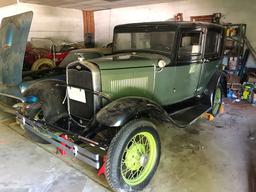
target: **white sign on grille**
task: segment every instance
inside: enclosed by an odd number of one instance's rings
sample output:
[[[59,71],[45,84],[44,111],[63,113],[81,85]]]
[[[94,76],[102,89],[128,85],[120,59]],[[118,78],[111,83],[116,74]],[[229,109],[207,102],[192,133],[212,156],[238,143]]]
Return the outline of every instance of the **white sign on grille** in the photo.
[[[84,103],[86,103],[86,99],[85,90],[83,89],[72,87],[68,86],[67,88],[68,92],[68,96],[70,99]]]

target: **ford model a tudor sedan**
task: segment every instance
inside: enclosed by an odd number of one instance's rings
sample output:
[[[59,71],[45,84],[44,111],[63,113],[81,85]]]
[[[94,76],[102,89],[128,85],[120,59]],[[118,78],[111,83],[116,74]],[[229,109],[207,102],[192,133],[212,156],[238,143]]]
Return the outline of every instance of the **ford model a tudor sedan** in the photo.
[[[42,139],[57,146],[60,151],[73,155],[104,173],[109,184],[114,190],[135,191],[143,189],[150,181],[156,171],[160,157],[160,139],[157,132],[157,127],[152,120],[172,122],[177,127],[186,127],[192,123],[205,112],[211,113],[214,117],[218,114],[226,89],[225,85],[226,81],[220,69],[223,39],[223,28],[219,25],[203,23],[177,22],[156,22],[150,23],[129,24],[116,26],[114,30],[113,55],[89,60],[80,59],[69,64],[66,69],[66,82],[47,80],[37,83],[26,90],[23,94],[27,102],[17,105],[17,118],[21,125],[37,140]]]

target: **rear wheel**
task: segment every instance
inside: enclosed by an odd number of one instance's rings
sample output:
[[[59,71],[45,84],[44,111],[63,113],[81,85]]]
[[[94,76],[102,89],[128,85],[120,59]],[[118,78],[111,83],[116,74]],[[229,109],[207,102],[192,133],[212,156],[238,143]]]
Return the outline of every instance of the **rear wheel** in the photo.
[[[110,145],[107,156],[106,169],[106,177],[109,184],[115,191],[121,190],[134,191],[143,189],[151,180],[156,170],[159,163],[161,146],[160,145],[160,139],[154,125],[150,122],[145,120],[139,119],[141,120],[135,120],[130,122],[121,128],[121,129],[113,139]]]
[[[219,113],[222,103],[222,89],[221,85],[217,85],[215,89],[212,96],[212,108],[211,113],[214,117],[215,116]]]
[[[46,69],[51,69],[55,67],[55,66],[54,62],[50,59],[46,58],[41,58],[37,60],[33,63],[31,70],[34,71]]]

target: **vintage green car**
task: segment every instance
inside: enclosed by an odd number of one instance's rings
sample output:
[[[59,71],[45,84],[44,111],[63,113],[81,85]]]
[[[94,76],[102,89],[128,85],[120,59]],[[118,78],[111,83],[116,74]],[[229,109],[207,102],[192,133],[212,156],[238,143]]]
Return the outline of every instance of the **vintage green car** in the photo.
[[[223,26],[207,23],[177,22],[152,22],[148,23],[128,24],[116,26],[114,30],[113,49],[113,55],[89,60],[80,59],[69,64],[66,69],[66,83],[62,83],[52,80],[48,80],[31,87],[24,94],[28,103],[24,103],[17,108],[17,120],[30,132],[57,146],[60,151],[65,151],[99,170],[99,173],[104,173],[109,184],[115,191],[135,191],[143,189],[150,181],[156,171],[160,158],[161,148],[155,120],[170,122],[179,127],[187,127],[205,112],[209,112],[216,117],[222,103],[222,98],[226,92],[226,81],[225,76],[220,69],[222,58],[223,36]]]

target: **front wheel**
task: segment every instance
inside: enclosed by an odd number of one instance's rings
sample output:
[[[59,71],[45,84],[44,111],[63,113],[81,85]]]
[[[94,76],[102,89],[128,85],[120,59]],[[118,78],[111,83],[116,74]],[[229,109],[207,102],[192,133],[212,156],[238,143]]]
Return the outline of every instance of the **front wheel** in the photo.
[[[141,190],[149,183],[153,176],[156,170],[159,163],[160,157],[160,153],[161,149],[160,140],[159,136],[155,128],[154,124],[146,120],[140,119],[138,120],[134,120],[130,122],[123,126],[113,139],[108,150],[107,156],[106,169],[106,178],[110,186],[116,191],[124,190],[127,191],[134,191]]]
[[[212,95],[212,108],[211,113],[213,116],[217,116],[218,112],[219,113],[222,103],[222,98],[223,94],[222,93],[222,89],[221,85],[217,85]]]

